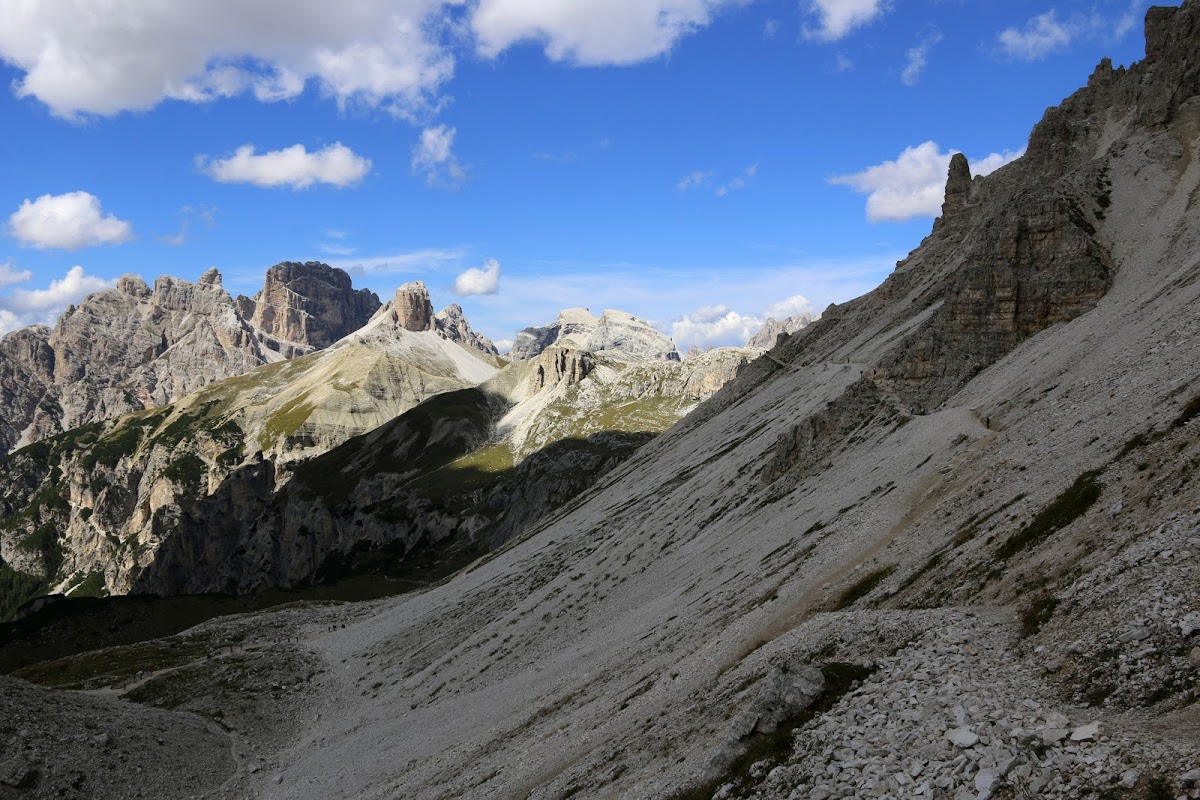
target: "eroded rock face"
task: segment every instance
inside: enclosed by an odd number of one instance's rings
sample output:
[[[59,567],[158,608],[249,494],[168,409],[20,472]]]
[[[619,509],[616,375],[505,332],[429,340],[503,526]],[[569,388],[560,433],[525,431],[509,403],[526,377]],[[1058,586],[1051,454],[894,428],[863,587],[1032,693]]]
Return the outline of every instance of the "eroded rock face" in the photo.
[[[427,288],[423,282],[417,281],[404,284],[397,289],[392,300],[377,312],[376,316],[385,315],[391,323],[405,330],[416,332],[434,330],[434,313]]]
[[[777,320],[769,316],[762,328],[748,341],[746,346],[764,349],[772,349],[776,344],[780,335],[789,335],[805,328],[815,320],[811,314],[801,314],[781,320]]]
[[[366,289],[354,290],[350,276],[343,271],[319,262],[283,262],[268,269],[263,289],[253,299],[241,296],[237,299],[238,309],[248,322],[259,331],[267,346],[289,358],[326,347],[363,326],[382,304],[374,293]]]
[[[961,153],[955,153],[951,159],[948,171],[948,178],[945,191],[945,198],[942,207],[942,216],[946,217],[959,211],[966,207],[970,199],[972,178],[969,163],[965,155]]]
[[[40,327],[11,332],[0,346],[0,452],[92,422],[172,402],[217,380],[242,374],[264,364],[313,352],[361,327],[380,304],[372,292],[353,290],[347,273],[315,262],[304,264],[283,263],[269,269],[263,290],[252,300],[241,296],[235,301],[223,287],[219,270],[209,269],[194,283],[164,275],[151,286],[135,275],[122,276],[111,289],[92,294],[79,307],[71,306],[51,329]]]
[[[679,361],[680,357],[671,338],[656,330],[647,323],[625,312],[610,309],[603,313],[597,325],[588,335],[586,349],[598,354],[608,354],[640,360],[667,361]]]
[[[569,343],[579,346],[584,346],[588,337],[601,322],[585,308],[566,309],[560,313],[555,321],[546,326],[525,328],[515,335],[510,357],[514,360],[526,360],[534,358],[556,343]]]
[[[498,356],[498,351],[494,343],[486,336],[473,330],[465,318],[462,308],[457,304],[452,304],[435,315],[434,324],[440,335],[449,340],[493,356]]]
[[[591,353],[572,349],[552,348],[539,355],[536,360],[536,365],[530,374],[530,390],[536,392],[548,386],[564,385],[569,386],[579,383],[589,374],[594,366],[595,360]]]
[[[598,319],[586,309],[569,309],[560,313],[555,321],[547,326],[526,328],[516,334],[511,352],[512,360],[530,360],[554,345],[583,349],[591,352],[634,361],[646,360],[679,361],[680,357],[671,338],[656,330],[646,322],[623,311],[608,309]]]

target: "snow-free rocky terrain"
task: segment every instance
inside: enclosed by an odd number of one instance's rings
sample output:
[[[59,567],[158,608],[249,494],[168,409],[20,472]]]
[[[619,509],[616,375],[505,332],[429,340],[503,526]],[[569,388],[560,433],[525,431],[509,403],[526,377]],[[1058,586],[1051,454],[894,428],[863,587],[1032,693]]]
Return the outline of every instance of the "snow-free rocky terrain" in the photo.
[[[172,638],[30,666],[0,681],[0,787],[12,797],[98,796],[317,798],[1021,798],[1200,798],[1200,487],[1200,214],[1200,1],[1147,12],[1147,58],[1124,70],[1103,61],[1082,90],[1045,113],[1023,158],[980,180],[961,156],[952,162],[944,210],[932,233],[875,292],[831,309],[745,368],[716,395],[535,526],[450,578],[377,603],[298,607],[213,621]],[[137,731],[153,727],[195,748],[137,748]],[[149,776],[115,791],[103,779],[107,765]],[[222,737],[231,762],[209,758],[210,735]],[[170,785],[151,767],[165,759],[181,778]],[[37,690],[24,680],[81,691]],[[148,707],[109,704],[119,694]]]

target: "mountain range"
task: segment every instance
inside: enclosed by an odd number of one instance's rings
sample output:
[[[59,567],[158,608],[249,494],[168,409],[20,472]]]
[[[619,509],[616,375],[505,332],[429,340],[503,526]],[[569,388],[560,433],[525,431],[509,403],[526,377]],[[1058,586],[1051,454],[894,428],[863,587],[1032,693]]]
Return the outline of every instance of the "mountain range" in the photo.
[[[186,591],[190,573],[219,575],[240,590],[314,572],[322,547],[347,549],[347,537],[467,544],[459,569],[372,604],[299,603],[264,613],[218,618],[170,637],[28,665],[0,682],[0,730],[7,738],[0,775],[32,796],[47,797],[80,774],[95,797],[121,796],[102,764],[141,768],[140,787],[156,796],[299,798],[519,798],[1200,797],[1200,593],[1200,220],[1194,208],[1200,188],[1200,1],[1146,12],[1146,58],[1124,69],[1102,60],[1083,88],[1043,114],[1021,158],[982,178],[960,154],[950,164],[942,213],[928,235],[879,287],[761,350],[681,363],[649,336],[622,347],[638,321],[576,310],[516,338],[512,362],[478,385],[432,397],[380,427],[296,465],[280,488],[269,461],[246,465],[221,506],[194,507],[164,551]],[[8,458],[6,510],[46,490],[19,452]],[[146,747],[147,728],[165,744]]]

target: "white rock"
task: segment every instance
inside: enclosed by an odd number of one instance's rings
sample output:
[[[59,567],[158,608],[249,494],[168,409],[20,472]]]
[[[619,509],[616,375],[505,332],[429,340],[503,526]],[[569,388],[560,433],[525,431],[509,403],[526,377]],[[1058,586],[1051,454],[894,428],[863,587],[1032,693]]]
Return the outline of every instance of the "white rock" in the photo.
[[[1078,727],[1071,732],[1071,741],[1091,741],[1097,739],[1103,732],[1103,727],[1099,721],[1095,721],[1086,725]]]
[[[945,738],[957,747],[964,748],[968,748],[973,746],[979,741],[979,737],[976,733],[965,727],[948,729],[945,733]]]

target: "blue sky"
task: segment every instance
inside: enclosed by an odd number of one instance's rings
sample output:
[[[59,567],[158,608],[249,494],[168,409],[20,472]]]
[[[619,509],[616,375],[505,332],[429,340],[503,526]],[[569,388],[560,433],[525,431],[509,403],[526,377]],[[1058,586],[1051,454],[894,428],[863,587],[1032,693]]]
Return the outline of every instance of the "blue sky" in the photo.
[[[459,301],[475,326],[500,341],[571,306],[623,308],[675,333],[679,345],[738,343],[765,318],[844,301],[872,288],[929,232],[951,151],[964,151],[978,169],[993,169],[1018,154],[1043,111],[1083,84],[1101,56],[1123,65],[1142,57],[1144,0],[350,0],[61,0],[0,0],[0,113],[5,143],[0,159],[0,330],[43,321],[124,273],[192,279],[215,265],[231,294],[256,292],[267,266],[283,260],[321,260],[345,268],[384,299],[405,280],[425,280],[438,307]]]

